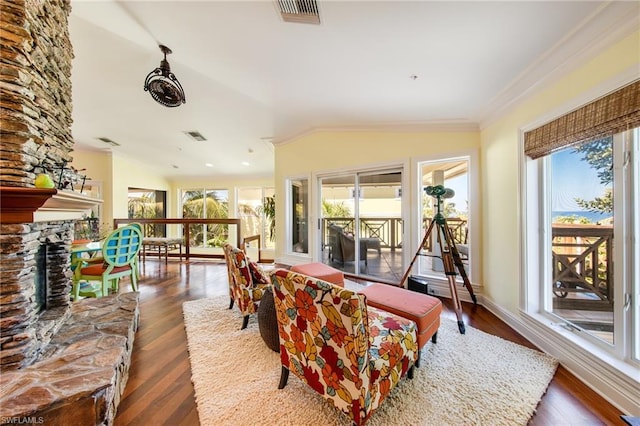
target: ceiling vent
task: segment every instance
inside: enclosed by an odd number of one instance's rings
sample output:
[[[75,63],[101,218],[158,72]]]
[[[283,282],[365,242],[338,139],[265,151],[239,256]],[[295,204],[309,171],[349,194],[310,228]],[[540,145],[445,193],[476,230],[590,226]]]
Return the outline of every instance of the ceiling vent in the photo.
[[[316,24],[320,24],[320,19],[318,11],[318,6],[316,0],[276,0],[275,2],[282,17],[285,22]]]
[[[184,133],[192,139],[196,141],[205,141],[207,140],[200,132],[196,131],[185,131]]]
[[[97,139],[103,142],[112,146],[120,146],[120,144],[106,137],[99,137]]]

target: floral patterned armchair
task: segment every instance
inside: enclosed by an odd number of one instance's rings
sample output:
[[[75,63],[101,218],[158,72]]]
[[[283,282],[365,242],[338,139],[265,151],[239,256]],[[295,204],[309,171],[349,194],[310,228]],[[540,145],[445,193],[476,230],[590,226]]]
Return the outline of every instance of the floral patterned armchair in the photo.
[[[227,265],[229,283],[230,303],[229,309],[233,309],[234,301],[243,315],[243,322],[241,330],[247,327],[250,314],[257,313],[257,304],[261,299],[266,288],[270,286],[269,278],[258,264],[249,260],[249,259],[243,251],[227,243],[223,246]]]
[[[367,307],[365,296],[318,279],[278,268],[272,275],[273,289],[280,340],[280,351],[282,367],[279,390],[286,385],[290,371],[339,409],[348,414],[356,425],[363,425],[405,373],[411,379],[418,349],[415,323],[373,307]]]

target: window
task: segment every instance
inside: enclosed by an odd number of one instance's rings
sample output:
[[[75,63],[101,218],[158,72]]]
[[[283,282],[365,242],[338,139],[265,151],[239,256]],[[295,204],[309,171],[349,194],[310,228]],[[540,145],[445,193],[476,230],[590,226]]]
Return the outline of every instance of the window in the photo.
[[[638,266],[640,262],[638,217],[638,176],[640,172],[638,162],[640,133],[637,129],[565,148],[531,162],[539,164],[529,168],[528,178],[537,179],[539,183],[538,197],[529,197],[529,204],[537,210],[529,220],[540,223],[543,232],[537,234],[533,225],[529,223],[527,241],[534,240],[533,247],[539,247],[538,255],[533,251],[527,259],[528,278],[527,284],[530,302],[526,309],[549,315],[582,340],[594,344],[621,359],[639,360],[640,329],[637,297],[631,297],[640,293]],[[540,275],[532,271],[539,267]]]
[[[128,188],[128,218],[133,219],[141,219],[166,218],[166,191],[135,188]],[[166,237],[166,224],[143,224],[144,228],[143,235],[149,237]]]
[[[291,209],[288,215],[288,219],[290,228],[290,239],[289,251],[293,253],[302,254],[308,254],[308,244],[309,198],[309,183],[307,178],[295,179],[288,180],[288,193],[289,201],[287,205]]]
[[[228,200],[228,191],[219,189],[191,189],[182,191],[182,218],[188,218],[211,219],[221,219],[228,218],[229,203]],[[229,240],[229,226],[220,224],[209,225],[205,224],[189,224],[190,239],[189,243],[192,248],[198,247],[203,248],[222,247],[225,242]]]
[[[261,249],[275,249],[275,235],[273,235],[271,224],[273,222],[271,217],[270,201],[274,196],[274,188],[245,187],[237,189],[237,217],[242,219],[242,234],[243,238],[256,235],[260,235]]]
[[[637,99],[640,86],[635,83],[525,134],[525,153],[534,159],[526,160],[525,191],[525,228],[526,254],[524,258],[526,295],[524,309],[545,324],[551,323],[551,329],[620,370],[638,369],[640,358],[640,313],[638,296],[640,292],[639,206],[640,166],[640,110],[633,99]],[[635,98],[627,94],[634,91]]]

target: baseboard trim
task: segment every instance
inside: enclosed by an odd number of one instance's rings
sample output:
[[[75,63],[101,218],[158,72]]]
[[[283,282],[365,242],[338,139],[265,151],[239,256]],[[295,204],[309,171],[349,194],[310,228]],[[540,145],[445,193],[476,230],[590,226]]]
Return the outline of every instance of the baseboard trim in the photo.
[[[525,313],[518,315],[506,310],[484,295],[481,300],[483,306],[541,350],[553,356],[560,361],[561,365],[610,403],[626,414],[640,417],[640,407],[637,403],[637,395],[640,395],[640,373],[637,368],[618,368],[575,343],[565,331],[553,326],[551,322],[544,324],[540,319]]]

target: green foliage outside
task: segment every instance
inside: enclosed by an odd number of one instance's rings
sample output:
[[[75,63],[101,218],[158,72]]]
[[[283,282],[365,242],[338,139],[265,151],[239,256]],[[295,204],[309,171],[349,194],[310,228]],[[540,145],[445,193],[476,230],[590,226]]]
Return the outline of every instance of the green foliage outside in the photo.
[[[228,218],[228,203],[224,200],[220,200],[216,198],[215,193],[208,193],[203,203],[204,194],[203,191],[186,191],[184,195],[183,208],[183,218],[205,218],[209,219],[222,218]]]
[[[597,175],[602,185],[610,185],[613,181],[613,142],[611,136],[603,139],[599,139],[588,143],[584,143],[574,148],[575,152],[583,154],[581,160],[586,162],[597,171]],[[592,200],[584,200],[576,197],[576,203],[584,209],[592,212],[603,213],[613,213],[613,193],[611,188],[606,188],[602,197],[596,197]]]
[[[568,216],[558,216],[554,218],[554,223],[571,224],[589,224],[591,223],[589,219],[585,217],[576,215],[572,215]]]
[[[129,196],[128,201],[128,218],[133,219],[149,219],[158,218],[162,216],[159,208],[152,193],[148,193],[138,197],[133,197]],[[150,237],[165,236],[163,235],[156,235],[156,227],[152,224],[144,224],[144,235]]]
[[[269,239],[274,242],[275,238],[275,195],[271,196],[264,197],[262,206],[258,208],[258,213],[265,215],[268,222],[269,235]]]
[[[587,162],[591,168],[595,169],[601,184],[605,186],[610,185],[613,181],[613,141],[611,137],[608,137],[590,142],[581,144],[574,148],[575,153],[582,154],[581,161]],[[603,195],[590,200],[586,200],[579,198],[575,199],[576,203],[583,209],[596,213],[613,213],[613,193],[610,187],[604,190]],[[607,248],[605,244],[600,244],[597,248],[599,261],[597,265],[591,265],[589,256],[585,264],[586,268],[585,281],[592,285],[594,284],[588,273],[589,269],[597,268],[600,285],[603,288],[612,283],[606,283],[607,275]],[[588,225],[593,223],[587,218],[575,215],[563,216],[554,218],[555,223]],[[596,244],[598,239],[585,236],[583,239],[583,244]]]
[[[424,193],[423,194],[423,218],[432,218],[436,214],[435,207],[435,200],[430,196]],[[441,213],[448,218],[453,217],[457,217],[463,219],[467,218],[466,214],[457,210],[455,203],[449,202],[444,200],[444,205]]]
[[[331,217],[353,217],[350,208],[343,202],[332,202],[322,199],[322,213],[324,218]]]
[[[226,200],[218,199],[215,192],[207,192],[206,197],[204,191],[197,190],[195,191],[186,191],[183,195],[183,218],[192,218],[215,219],[228,218],[228,203]],[[190,226],[190,246],[222,247],[228,239],[229,234],[228,225],[207,225],[195,224]]]

